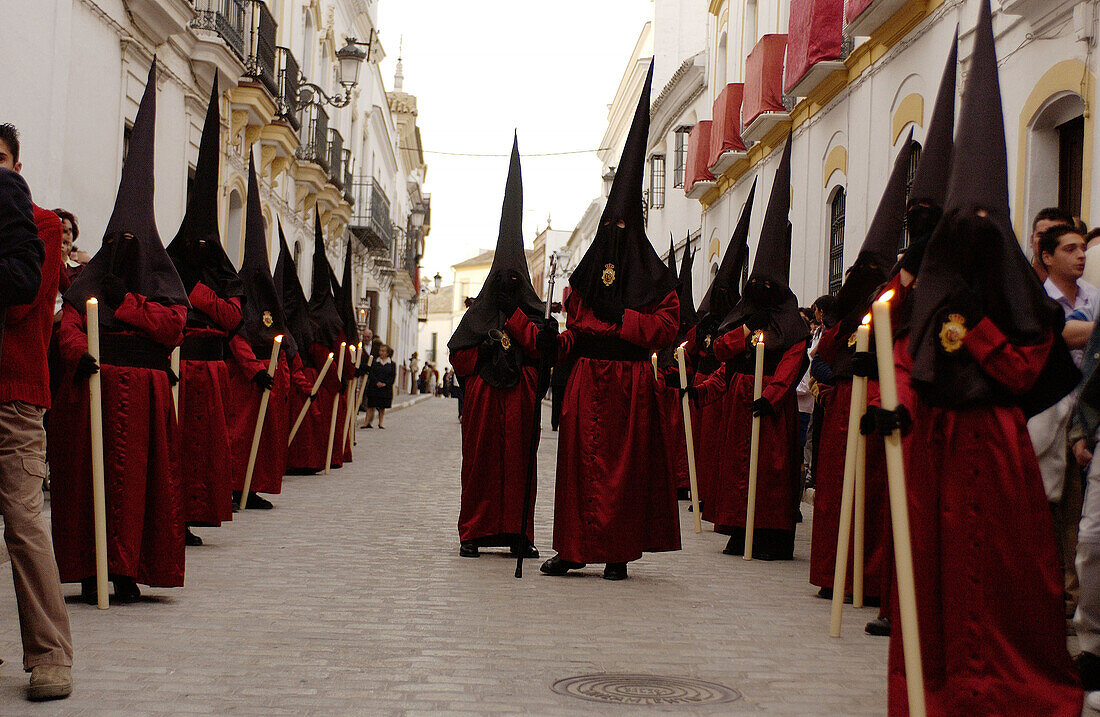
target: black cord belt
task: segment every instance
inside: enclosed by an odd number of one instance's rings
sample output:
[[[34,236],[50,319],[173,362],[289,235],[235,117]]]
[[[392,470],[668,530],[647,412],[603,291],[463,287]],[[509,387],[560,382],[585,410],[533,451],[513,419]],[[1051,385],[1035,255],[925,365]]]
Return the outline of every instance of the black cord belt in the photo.
[[[170,367],[170,349],[147,338],[128,334],[104,334],[100,340],[100,363],[110,365],[153,369],[167,372]]]
[[[219,361],[224,360],[226,353],[226,340],[224,336],[189,336],[185,338],[181,348],[181,360],[198,361]]]

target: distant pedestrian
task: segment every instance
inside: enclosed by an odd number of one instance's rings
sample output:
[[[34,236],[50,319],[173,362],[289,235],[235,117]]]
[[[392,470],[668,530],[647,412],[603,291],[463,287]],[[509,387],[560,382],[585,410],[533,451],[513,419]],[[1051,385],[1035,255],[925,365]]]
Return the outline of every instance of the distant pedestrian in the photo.
[[[414,395],[417,393],[420,369],[417,352],[414,352],[410,357],[408,365],[411,384],[409,393]]]
[[[392,406],[393,389],[396,378],[396,366],[391,359],[392,348],[384,344],[380,348],[378,360],[372,365],[368,381],[367,396],[368,404],[364,428],[372,428],[375,411],[378,411],[378,428],[382,430],[385,411]]]

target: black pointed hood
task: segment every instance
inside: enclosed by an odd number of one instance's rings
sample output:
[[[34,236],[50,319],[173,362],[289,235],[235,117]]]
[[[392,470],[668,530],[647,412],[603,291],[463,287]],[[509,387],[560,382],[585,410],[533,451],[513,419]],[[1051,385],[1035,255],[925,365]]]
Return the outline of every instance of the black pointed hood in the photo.
[[[1006,141],[989,0],[981,0],[969,75],[960,105],[959,122],[942,217],[928,245],[914,289],[909,350],[914,359],[912,378],[923,399],[933,405],[959,407],[1018,401],[1029,415],[1055,403],[1075,386],[1079,376],[1060,337],[1065,314],[1047,295],[1021,250],[1010,221]],[[959,320],[958,305],[978,302],[984,314],[1016,346],[1036,345],[1054,335],[1054,344],[1046,368],[1029,394],[1019,399],[982,371],[966,349],[947,346],[940,337],[945,323]]]
[[[212,289],[221,299],[244,296],[244,287],[222,246],[219,231],[217,200],[220,159],[219,138],[220,130],[218,82],[215,76],[202,133],[192,190],[183,220],[176,236],[166,250],[189,293],[199,281]],[[192,307],[188,314],[188,324],[194,326],[212,326],[210,319]]]
[[[314,342],[315,329],[308,307],[308,303],[298,276],[298,271],[279,221],[278,226],[280,249],[273,277],[275,288],[280,297],[289,333],[293,337],[296,351],[291,352],[288,347],[288,360],[292,360],[295,354],[300,353],[303,363],[312,367],[312,361],[307,348]]]
[[[740,300],[740,283],[749,255],[748,237],[757,181],[755,178],[726,251],[710,286],[699,304],[698,313],[700,321],[712,314],[720,320],[729,314]]]
[[[691,251],[690,236],[685,244],[684,252],[682,256],[679,272],[679,280],[678,295],[680,306],[680,331],[678,335],[682,338],[697,322],[698,316],[694,303],[692,287],[692,272],[695,252]]]
[[[165,305],[180,305],[190,308],[185,288],[160,239],[154,216],[154,166],[156,91],[156,61],[154,57],[145,89],[134,123],[113,212],[105,231],[102,246],[65,293],[65,300],[72,304],[83,314],[87,299],[101,296],[104,278],[112,273],[123,280],[128,290]],[[112,308],[100,301],[99,314],[101,326],[108,330],[129,328],[115,319]]]
[[[491,330],[502,330],[507,319],[498,308],[493,295],[498,285],[508,277],[519,283],[519,307],[529,318],[541,323],[544,312],[544,304],[539,298],[532,284],[522,237],[523,196],[518,137],[513,145],[503,203],[497,243],[492,265],[481,290],[465,313],[457,329],[448,342],[448,348],[452,352],[479,345],[485,340]]]
[[[293,347],[293,337],[289,334],[279,294],[276,290],[270,268],[265,230],[253,157],[250,151],[248,190],[246,216],[244,257],[239,275],[245,286],[243,317],[240,333],[250,344],[257,358],[264,359],[270,356],[274,338],[278,335],[284,335],[283,346]]]
[[[333,290],[344,333],[350,343],[357,343],[359,334],[358,327],[355,316],[352,274],[353,252],[352,240],[349,238],[346,248],[342,279],[338,285],[333,284]]]
[[[315,244],[313,257],[311,291],[308,306],[316,328],[315,341],[332,348],[343,340],[343,325],[332,290],[332,280],[333,272],[327,258],[322,230],[318,211],[315,217]]]
[[[765,340],[768,354],[777,356],[795,344],[808,338],[810,330],[789,287],[792,227],[789,219],[791,184],[791,137],[789,134],[775,175],[752,270],[743,295],[737,305],[723,321],[718,331],[719,335],[744,324],[748,317],[761,311],[769,314]]]
[[[915,277],[918,273],[927,244],[941,216],[952,160],[954,136],[958,42],[958,27],[946,62],[921,153],[910,189],[906,223],[910,238],[909,245],[897,268],[904,268]]]
[[[835,315],[845,324],[841,329],[842,333],[854,331],[867,309],[875,291],[888,280],[892,267],[896,264],[905,224],[906,206],[906,186],[914,145],[911,131],[895,161],[893,168],[863,243],[855,261],[845,274],[844,282],[837,294]]]
[[[650,121],[650,99],[653,69],[651,63],[606,204],[592,243],[570,277],[570,285],[588,307],[597,310],[608,303],[639,309],[663,299],[677,287],[677,276],[660,259],[645,233],[642,190]]]
[[[674,237],[670,231],[670,237],[669,250],[667,260],[667,265],[670,271],[677,272],[677,268],[674,249]]]

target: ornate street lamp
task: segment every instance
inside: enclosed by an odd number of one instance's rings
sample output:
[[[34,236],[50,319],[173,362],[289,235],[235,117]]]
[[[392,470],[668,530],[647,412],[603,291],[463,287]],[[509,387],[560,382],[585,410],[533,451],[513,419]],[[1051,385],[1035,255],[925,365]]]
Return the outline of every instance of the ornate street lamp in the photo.
[[[438,293],[441,287],[442,278],[441,274],[437,272],[433,278],[434,289],[434,293]]]
[[[363,61],[370,57],[373,47],[373,41],[376,35],[372,28],[370,37],[367,42],[361,42],[353,37],[346,37],[346,45],[336,52],[337,64],[337,78],[344,91],[342,96],[330,97],[319,85],[309,82],[300,82],[298,101],[300,105],[313,103],[330,105],[337,108],[344,107],[351,103],[353,89],[357,86],[359,73]],[[316,101],[314,93],[320,96],[324,101]],[[361,47],[368,48],[362,51]]]

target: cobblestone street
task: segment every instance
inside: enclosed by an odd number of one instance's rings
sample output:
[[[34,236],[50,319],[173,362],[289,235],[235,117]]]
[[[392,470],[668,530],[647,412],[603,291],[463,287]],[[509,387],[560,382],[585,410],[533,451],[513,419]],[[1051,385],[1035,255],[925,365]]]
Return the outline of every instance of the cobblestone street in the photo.
[[[23,699],[25,684],[9,563],[0,568],[0,655],[5,661],[0,679],[0,715],[186,713],[288,715],[302,714],[527,713],[538,714],[668,712],[707,714],[844,715],[885,713],[886,639],[865,636],[862,626],[876,611],[846,608],[843,639],[827,637],[829,606],[808,583],[809,522],[800,525],[794,563],[748,562],[720,554],[726,538],[708,531],[695,536],[686,503],[680,503],[683,551],[647,556],[630,566],[630,581],[604,582],[598,565],[565,579],[542,576],[537,561],[527,561],[523,581],[513,579],[514,559],[488,550],[477,560],[458,557],[459,431],[454,400],[430,399],[386,416],[386,430],[359,430],[355,462],[328,475],[288,477],[272,511],[246,511],[221,529],[196,529],[207,544],[187,551],[187,587],[174,590],[146,589],[143,602],[99,611],[76,600],[77,585],[66,585],[76,652],[74,695],[65,701],[34,706]],[[692,678],[723,685],[741,694],[735,701],[706,706],[626,707],[587,701],[551,690],[557,680],[596,673],[627,673]],[[547,426],[542,439],[536,537],[544,558],[551,555],[555,436]]]

